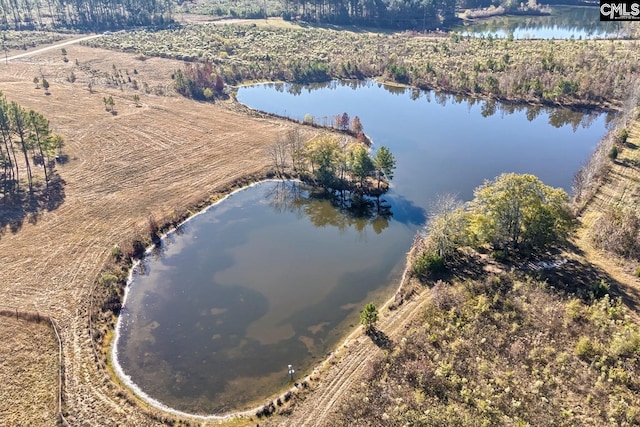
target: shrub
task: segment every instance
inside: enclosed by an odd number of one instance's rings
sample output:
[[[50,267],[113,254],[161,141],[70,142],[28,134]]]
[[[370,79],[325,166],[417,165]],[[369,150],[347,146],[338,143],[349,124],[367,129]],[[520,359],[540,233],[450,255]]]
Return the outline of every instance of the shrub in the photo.
[[[422,252],[414,261],[412,267],[412,273],[417,276],[423,276],[430,273],[433,274],[442,272],[446,269],[443,258],[437,254],[428,252]]]
[[[496,250],[491,252],[491,257],[496,260],[499,261],[503,261],[507,259],[507,255],[506,255],[505,251],[501,250]]]
[[[626,128],[623,128],[618,134],[616,137],[616,138],[615,142],[619,144],[625,144],[627,141],[629,134]]]
[[[152,241],[157,244],[160,240],[160,234],[159,236],[160,228],[159,224],[158,222],[153,214],[150,214],[148,218],[148,227],[149,235]]]
[[[142,259],[146,250],[145,243],[141,238],[137,237],[131,242],[131,246],[127,252],[128,258],[135,259]]]
[[[610,289],[610,285],[606,282],[603,279],[598,282],[592,283],[589,290],[591,295],[595,299],[599,299],[609,294]]]
[[[119,246],[117,245],[118,244],[114,245],[111,251],[111,254],[113,258],[117,261],[121,261],[120,260],[122,257],[122,251],[121,251]]]
[[[612,252],[620,256],[627,258],[636,258],[640,257],[640,244],[637,237],[640,233],[640,218],[632,207],[626,206],[611,206],[599,217],[594,225],[591,237],[594,243],[597,248]]]
[[[617,146],[613,146],[610,150],[608,154],[608,157],[613,161],[615,161],[617,158],[619,154],[619,150]]]
[[[593,343],[589,337],[583,336],[578,341],[575,348],[575,354],[579,357],[584,360],[592,359],[596,355],[596,351]]]
[[[109,273],[103,273],[98,280],[98,283],[103,286],[108,287],[118,282],[118,278],[116,275]]]

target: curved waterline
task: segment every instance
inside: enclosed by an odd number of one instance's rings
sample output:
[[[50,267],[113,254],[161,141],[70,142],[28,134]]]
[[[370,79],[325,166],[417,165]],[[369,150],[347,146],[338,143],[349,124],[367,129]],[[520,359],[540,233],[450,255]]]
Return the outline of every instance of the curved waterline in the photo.
[[[546,180],[551,177],[557,180],[553,184],[567,186],[569,179],[561,180],[572,167],[569,161],[575,157],[580,157],[580,147],[587,148],[583,137],[572,144],[571,140],[576,140],[575,135],[566,135],[566,132],[559,133],[552,128],[564,128],[566,120],[557,120],[561,111],[542,109],[540,118],[536,119],[538,113],[530,115],[527,109],[526,122],[523,117],[516,118],[525,114],[514,107],[507,105],[501,108],[499,103],[497,110],[500,114],[489,108],[495,104],[481,103],[481,115],[477,111],[479,106],[472,103],[460,105],[458,101],[452,104],[453,98],[440,96],[435,93],[436,106],[430,99],[428,94],[420,92],[421,97],[416,97],[410,101],[401,101],[408,97],[406,89],[392,94],[393,98],[380,96],[385,103],[381,104],[370,99],[366,104],[356,102],[358,108],[348,109],[345,103],[348,99],[341,97],[341,107],[350,112],[358,112],[364,120],[365,128],[371,129],[371,133],[384,144],[389,144],[394,153],[398,153],[399,162],[400,166],[396,177],[393,194],[408,201],[404,206],[413,206],[423,209],[427,207],[432,196],[438,192],[443,191],[442,186],[431,175],[421,178],[425,171],[429,173],[436,172],[439,179],[446,183],[445,192],[452,188],[463,195],[466,199],[467,193],[484,179],[492,178],[497,173],[504,171],[511,171],[515,168],[522,168],[527,172],[539,174]],[[150,362],[133,359],[139,354],[134,347],[127,351],[126,339],[121,338],[123,328],[126,332],[127,318],[118,318],[116,341],[112,349],[114,364],[120,378],[142,398],[151,405],[167,412],[182,416],[195,417],[205,420],[228,419],[237,416],[250,416],[262,407],[233,412],[234,408],[252,405],[261,400],[263,396],[275,396],[279,390],[286,391],[284,382],[268,390],[252,387],[253,395],[244,400],[240,405],[237,400],[218,399],[218,393],[209,391],[195,396],[188,388],[193,386],[189,377],[185,383],[183,377],[178,379],[171,376],[176,373],[180,374],[188,372],[184,367],[200,361],[199,356],[184,358],[182,364],[160,373],[157,377],[163,377],[162,381],[155,381],[152,374],[160,372],[154,370],[140,371],[141,366]],[[404,102],[405,107],[410,107],[413,116],[405,117],[399,122],[389,115],[401,108],[384,108],[383,112],[388,115],[380,118],[368,111],[367,106],[392,104],[400,101]],[[463,117],[454,119],[458,122],[462,119],[470,126],[463,126],[470,129],[472,133],[452,138],[447,137],[461,126],[450,128],[442,126],[456,114],[460,114],[463,106]],[[155,339],[168,332],[173,334],[176,329],[173,325],[180,322],[181,318],[168,313],[159,319],[164,329],[157,329],[154,333]],[[394,275],[393,279],[388,278],[384,296],[391,294],[391,283],[395,287],[400,271],[400,263],[405,267],[405,253],[412,242],[408,241],[403,244],[398,256],[398,269]],[[317,312],[327,309],[330,303],[337,302],[334,298],[321,300],[324,306],[313,307],[310,313],[307,309],[307,305],[300,306],[304,309],[286,321],[300,321],[300,314],[316,316]],[[349,322],[344,322],[340,330],[332,333],[338,337],[327,348],[334,351],[349,333],[354,334],[359,330],[351,325],[348,329],[344,327]],[[514,141],[512,135],[500,136],[499,130],[508,129],[515,126],[524,137],[531,135],[539,135],[532,141],[520,138]],[[451,162],[443,161],[450,158],[455,153],[457,168],[447,168],[454,170],[465,170],[464,174],[456,173],[452,176],[448,175],[446,169],[442,170],[441,166]],[[403,218],[412,218],[411,209],[403,210],[399,208],[394,212],[393,223],[402,222]],[[318,359],[305,361],[305,367],[300,371],[311,372],[314,367],[322,366],[324,355],[319,355]],[[135,372],[128,367],[127,357],[138,365],[138,371],[150,378],[152,382],[145,382],[144,377],[137,377]],[[186,222],[205,212],[225,200],[231,195],[248,188],[246,187],[235,191],[189,218]],[[581,126],[571,120],[568,122],[573,124],[573,134],[581,134],[580,128],[585,127],[590,127],[592,120],[580,121]],[[133,310],[137,296],[128,295],[129,287],[127,287],[127,300],[123,311]],[[158,359],[153,349],[149,359],[152,366],[162,367],[165,359]],[[223,242],[232,252],[236,250],[238,243],[234,238],[230,246],[228,240],[217,239],[217,242]],[[531,131],[522,132],[524,123],[543,120],[539,125],[531,127]],[[376,96],[376,89],[370,83],[363,87],[370,96]],[[163,299],[160,305],[152,310],[156,313],[161,313],[166,308],[170,308]],[[136,381],[132,380],[130,376],[125,373],[118,358],[118,348],[121,350],[120,358]],[[197,292],[192,294],[188,288],[183,287],[182,292],[197,300],[201,294]],[[398,128],[388,123],[403,123],[402,129],[407,128],[408,132],[400,133]],[[184,333],[187,329],[182,329],[176,341],[184,345]],[[137,324],[148,327],[153,317],[150,316]],[[445,101],[449,101],[446,110],[445,120],[441,119],[440,109],[444,110]],[[363,271],[369,269],[368,264],[359,264],[356,259],[354,263]],[[159,401],[164,400],[165,393],[168,400],[175,398],[170,406]],[[412,124],[423,123],[427,125],[432,121],[432,126],[427,126],[426,130]],[[198,236],[195,230],[199,227],[194,224],[193,231],[187,231],[187,235]],[[490,129],[484,131],[480,122],[490,124]],[[168,357],[173,357],[177,354],[186,355],[185,351],[179,350]],[[185,337],[193,342],[198,341],[192,334]],[[362,278],[357,275],[350,278],[355,283]],[[246,198],[241,198],[239,203],[232,203],[240,207]],[[302,330],[314,323],[302,323]],[[157,345],[157,349],[164,347],[171,344],[164,343]],[[222,307],[215,303],[203,308]],[[254,377],[244,376],[251,381],[259,377],[261,373]],[[138,341],[145,336],[136,331]],[[601,115],[596,115],[593,119],[601,122]],[[561,159],[560,167],[556,168],[554,163]],[[246,236],[241,236],[241,244],[245,244]],[[198,354],[204,354],[208,349],[198,350]],[[184,319],[188,321],[194,318],[199,319],[195,315]],[[237,280],[232,283],[225,281],[223,285],[236,284]],[[557,174],[558,169],[565,170],[564,174]],[[196,324],[182,322],[185,327]],[[219,372],[224,372],[218,367],[226,365],[212,365],[217,367]],[[429,135],[429,138],[420,138],[419,135]],[[175,266],[175,260],[166,265]],[[210,398],[209,402],[204,402],[208,394]],[[248,319],[246,324],[250,324],[254,319]],[[489,131],[490,138],[483,137]],[[523,154],[529,153],[533,148],[533,155]],[[467,157],[472,163],[464,162]],[[261,183],[255,183],[248,187],[256,186]],[[202,337],[199,331],[195,337]],[[210,330],[210,326],[205,326],[206,331]],[[129,276],[129,286],[133,276]],[[171,385],[172,389],[166,388],[167,384]],[[149,395],[154,393],[155,399]],[[164,240],[170,233],[163,236]],[[259,255],[259,250],[253,253]],[[138,263],[134,268],[140,268]],[[333,257],[340,256],[332,253]],[[183,410],[173,409],[172,406]],[[181,278],[179,274],[173,276]],[[225,323],[230,318],[225,318]],[[179,345],[175,348],[182,349]],[[178,387],[172,388],[177,383]],[[149,393],[144,393],[143,388]],[[422,99],[420,103],[415,101]],[[417,181],[422,185],[416,185]],[[137,271],[132,269],[130,273]],[[148,334],[148,328],[144,333]],[[266,108],[257,107],[261,110]],[[227,232],[226,236],[232,235]],[[149,248],[148,253],[153,251]],[[283,258],[290,263],[289,259]],[[117,347],[119,341],[121,345]]]
[[[144,402],[160,410],[177,416],[195,418],[201,420],[223,420],[238,417],[252,416],[263,408],[264,404],[279,398],[283,400],[285,395],[290,392],[296,393],[298,387],[281,387],[279,391],[272,393],[267,393],[261,396],[257,395],[248,400],[247,404],[262,402],[259,406],[250,409],[216,413],[206,413],[177,409],[155,397],[149,392],[145,391],[145,387],[136,382],[125,370],[120,360],[119,350],[125,351],[122,347],[123,328],[127,323],[126,321],[130,304],[130,293],[135,275],[140,272],[141,261],[136,261],[129,271],[128,277],[123,299],[122,310],[116,324],[114,338],[111,349],[111,358],[114,370],[118,378]],[[336,328],[335,331],[339,332],[338,339],[327,347],[328,357],[323,356],[304,367],[302,371],[309,373],[303,378],[295,378],[298,383],[309,381],[312,376],[333,357],[335,350],[349,340],[360,329],[351,325],[347,328]],[[168,238],[188,222],[229,199],[232,195],[266,183],[294,183],[301,184],[300,181],[292,180],[285,181],[273,179],[265,179],[236,190],[191,216],[171,230],[161,236],[162,242],[166,242]],[[392,287],[396,287],[397,275],[393,280],[389,280],[384,288],[384,299],[386,300]],[[145,252],[145,256],[151,255],[156,250],[156,246],[149,246]],[[391,291],[391,297],[387,303],[393,300],[395,292]]]
[[[225,414],[200,414],[190,413],[172,408],[147,394],[141,387],[132,380],[130,375],[126,374],[119,361],[118,354],[118,346],[122,324],[122,312],[128,309],[126,305],[135,270],[140,267],[141,260],[136,260],[130,268],[124,293],[121,312],[116,323],[113,343],[111,347],[111,358],[114,370],[119,380],[121,381],[141,399],[146,403],[165,412],[178,416],[192,418],[205,421],[220,420],[226,420],[238,417],[242,417],[254,415],[257,410],[261,409],[263,405],[257,406],[251,409]],[[193,219],[205,213],[212,208],[225,201],[233,195],[237,193],[265,182],[277,182],[280,180],[270,179],[265,179],[235,190],[196,213],[192,215],[172,229],[168,231],[161,236],[161,241],[165,241],[167,237],[176,232],[176,230]],[[145,253],[145,257],[153,253],[155,245],[147,247]]]

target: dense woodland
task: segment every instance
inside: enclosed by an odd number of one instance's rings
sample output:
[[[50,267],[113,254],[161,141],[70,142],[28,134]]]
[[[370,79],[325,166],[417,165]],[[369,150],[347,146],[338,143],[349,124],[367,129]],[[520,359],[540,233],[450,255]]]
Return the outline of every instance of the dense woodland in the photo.
[[[521,3],[514,0],[307,0],[247,1],[203,1],[181,2],[174,0],[146,0],[142,1],[124,0],[75,0],[71,1],[53,0],[0,0],[0,28],[7,29],[75,28],[89,30],[116,29],[135,26],[160,26],[173,22],[173,13],[194,11],[222,16],[236,16],[254,18],[277,15],[289,19],[340,24],[354,24],[390,28],[435,29],[455,20],[455,10],[499,5],[508,10],[521,8]]]
[[[172,13],[174,6],[173,0],[79,0],[66,1],[58,0],[0,0],[0,29],[30,29],[75,28],[89,30],[98,30],[115,29],[134,26],[163,25],[172,21]]]
[[[354,24],[378,27],[393,28],[432,29],[443,26],[455,20],[455,10],[500,6],[504,11],[527,10],[534,13],[538,10],[534,1],[522,3],[516,0],[269,0],[263,1],[197,0],[182,3],[182,9],[189,12],[226,16],[252,18],[262,18],[266,16],[281,16],[288,19],[339,24]]]
[[[455,18],[456,0],[348,0],[298,1],[284,0],[284,17],[300,16],[304,20],[317,20],[331,22],[339,24],[358,24],[397,28],[417,28],[428,29],[436,27]]]

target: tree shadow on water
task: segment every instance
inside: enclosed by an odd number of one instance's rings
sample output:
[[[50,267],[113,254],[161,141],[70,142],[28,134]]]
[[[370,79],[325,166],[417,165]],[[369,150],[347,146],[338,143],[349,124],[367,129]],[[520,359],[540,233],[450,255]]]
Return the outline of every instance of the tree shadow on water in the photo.
[[[38,221],[42,212],[52,211],[61,206],[65,198],[65,181],[57,175],[50,180],[48,189],[44,183],[34,184],[32,193],[22,189],[12,193],[7,192],[4,194],[0,195],[0,240],[8,230],[14,234],[21,230],[25,220],[32,224],[36,224]]]
[[[278,212],[294,212],[301,216],[305,216],[317,227],[335,227],[341,230],[352,228],[359,232],[363,232],[367,227],[371,227],[376,234],[380,234],[389,227],[392,220],[404,224],[422,225],[426,219],[425,211],[397,194],[374,197],[335,191],[320,190],[301,183],[289,181],[282,181],[274,185],[266,195],[270,205]]]

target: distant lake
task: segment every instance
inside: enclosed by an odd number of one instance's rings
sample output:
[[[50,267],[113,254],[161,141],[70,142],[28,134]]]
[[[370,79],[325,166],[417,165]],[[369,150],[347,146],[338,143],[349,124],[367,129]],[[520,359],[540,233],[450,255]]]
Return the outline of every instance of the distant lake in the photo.
[[[515,39],[588,39],[619,38],[623,36],[623,26],[621,22],[612,21],[608,22],[600,22],[599,6],[551,6],[551,15],[543,16],[526,16],[514,15],[498,16],[460,25],[452,30],[466,35],[477,36],[490,36],[501,38],[513,37]]]
[[[297,379],[306,374],[358,323],[358,313],[367,301],[380,303],[389,298],[397,286],[414,234],[426,221],[430,204],[439,193],[452,192],[469,201],[475,187],[503,172],[536,173],[545,183],[570,190],[573,174],[588,157],[606,131],[607,114],[577,112],[564,109],[521,106],[380,85],[374,82],[333,82],[327,85],[301,86],[285,84],[268,84],[239,88],[238,99],[250,107],[303,120],[306,114],[319,123],[331,123],[336,114],[358,115],[375,148],[386,144],[398,159],[392,190],[378,203],[365,204],[357,213],[341,209],[339,201],[293,182],[264,182],[236,193],[183,225],[135,272],[119,322],[117,359],[126,375],[145,393],[172,408],[194,413],[220,413],[249,407],[288,386],[287,364],[295,365]]]

